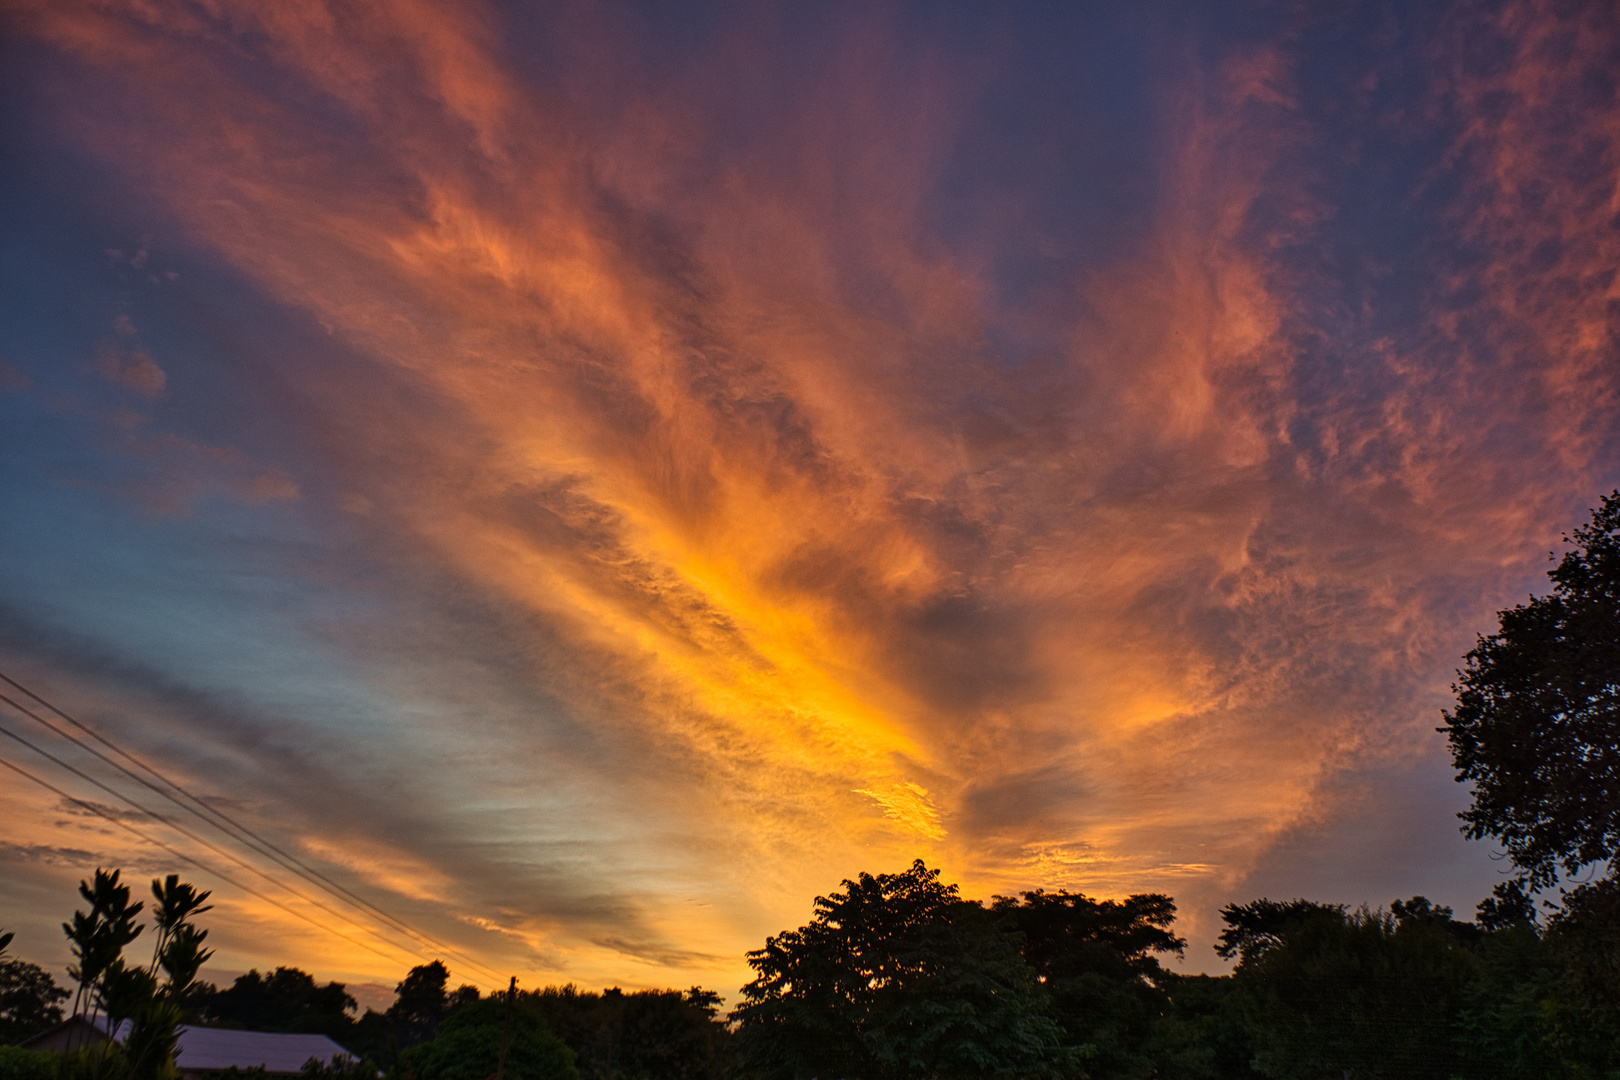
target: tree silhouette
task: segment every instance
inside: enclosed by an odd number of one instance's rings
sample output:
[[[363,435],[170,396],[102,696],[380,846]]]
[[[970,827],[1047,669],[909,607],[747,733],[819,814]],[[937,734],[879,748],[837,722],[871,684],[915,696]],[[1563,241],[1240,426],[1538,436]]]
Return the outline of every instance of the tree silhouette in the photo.
[[[59,987],[49,973],[37,965],[20,960],[5,958],[6,947],[14,936],[10,933],[0,933],[0,1046],[16,1042],[60,1022],[62,1018],[61,1002],[70,996],[69,992]]]
[[[1248,905],[1230,905],[1221,913],[1228,925],[1218,948],[1224,956],[1241,958],[1234,975],[1234,1002],[1248,1029],[1257,1070],[1264,1076],[1300,1080],[1334,1077],[1422,1080],[1463,1075],[1463,1048],[1457,1037],[1469,990],[1480,974],[1474,948],[1481,935],[1474,925],[1453,920],[1451,911],[1416,897],[1392,904],[1390,912],[1345,909],[1338,905],[1260,900]]]
[[[279,967],[267,975],[254,970],[237,978],[230,988],[213,993],[203,1003],[204,1016],[211,1023],[252,1030],[319,1033],[341,1040],[354,1025],[349,1015],[358,1005],[342,983],[318,984],[312,975],[294,967]]]
[[[1497,837],[1534,891],[1554,884],[1561,870],[1573,874],[1594,863],[1613,864],[1620,849],[1620,490],[1605,497],[1589,523],[1565,539],[1574,544],[1549,574],[1554,591],[1499,614],[1500,632],[1478,640],[1458,678],[1456,706],[1439,730],[1447,735],[1460,781],[1473,781],[1473,805],[1461,814],[1469,838]]]
[[[484,1080],[495,1075],[498,1064],[503,1065],[505,1080],[579,1080],[572,1051],[552,1033],[533,1006],[521,1000],[509,1003],[504,994],[465,1004],[444,1020],[436,1038],[405,1052],[400,1058],[406,1072],[425,1080]],[[507,1049],[502,1061],[502,1045]]]
[[[91,882],[80,881],[79,893],[90,905],[89,912],[75,911],[71,922],[62,924],[74,959],[67,971],[79,986],[74,1003],[74,1012],[76,1016],[88,1009],[93,1015],[100,1006],[95,991],[114,964],[121,964],[122,950],[140,934],[143,928],[135,922],[144,904],[130,902],[130,886],[121,883],[119,870],[107,871],[97,868]]]
[[[811,923],[771,938],[747,959],[759,976],[743,989],[744,1002],[734,1011],[744,1063],[763,1076],[785,1080],[843,1077],[901,1080],[1035,1076],[1054,1073],[1069,1060],[1034,973],[1018,952],[1018,937],[1002,916],[958,897],[956,886],[945,884],[919,859],[904,873],[844,880],[842,891],[817,899]]]
[[[730,1033],[718,1016],[719,995],[696,986],[683,993],[675,990],[622,991],[614,987],[603,992],[583,991],[571,984],[522,993],[519,997],[526,1007],[532,1007],[576,1054],[576,1064],[584,1080],[716,1080],[728,1074]]]
[[[160,884],[156,879],[152,883],[152,891],[156,905],[153,914],[156,931],[151,970],[155,974],[163,957],[165,948],[174,936],[189,929],[196,941],[185,948],[193,952],[200,948],[201,939],[206,936],[207,931],[197,931],[189,921],[195,916],[213,909],[204,903],[211,895],[210,891],[199,892],[191,885],[180,881],[178,875],[170,874]],[[193,967],[190,977],[184,980],[188,985],[197,972]],[[202,965],[200,959],[195,967]]]
[[[1022,936],[1021,953],[1037,974],[1067,1041],[1083,1054],[1088,1070],[1107,1076],[1147,1075],[1154,1067],[1145,1055],[1154,1028],[1170,1004],[1166,991],[1167,980],[1156,953],[1182,953],[1186,943],[1169,931],[1177,909],[1169,895],[1140,893],[1121,900],[1097,900],[1077,893],[1037,890],[1023,893],[1021,899],[998,898],[995,907]]]

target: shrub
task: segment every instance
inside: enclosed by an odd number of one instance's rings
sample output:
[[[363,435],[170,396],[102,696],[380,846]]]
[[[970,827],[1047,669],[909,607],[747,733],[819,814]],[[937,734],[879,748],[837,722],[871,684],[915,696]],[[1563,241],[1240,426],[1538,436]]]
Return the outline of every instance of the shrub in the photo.
[[[33,1051],[11,1046],[0,1046],[0,1080],[58,1080],[59,1070],[59,1056],[47,1052]]]

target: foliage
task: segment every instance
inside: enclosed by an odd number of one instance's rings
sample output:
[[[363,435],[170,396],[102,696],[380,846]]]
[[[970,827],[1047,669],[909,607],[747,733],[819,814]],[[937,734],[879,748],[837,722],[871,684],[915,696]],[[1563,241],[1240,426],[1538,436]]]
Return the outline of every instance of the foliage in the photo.
[[[1392,904],[1389,912],[1348,911],[1340,905],[1262,900],[1225,908],[1219,952],[1241,960],[1232,979],[1210,981],[1205,990],[1227,983],[1226,1003],[1190,1001],[1171,983],[1175,1009],[1156,1035],[1163,1076],[1240,1077],[1244,1052],[1260,1074],[1271,1077],[1466,1077],[1481,1080],[1579,1080],[1613,1075],[1620,1063],[1620,1011],[1612,994],[1620,956],[1620,892],[1606,879],[1566,894],[1564,907],[1543,934],[1511,887],[1480,907],[1497,918],[1491,926],[1460,922],[1422,898]],[[1174,1064],[1163,1053],[1178,1046],[1182,1054]]]
[[[1285,902],[1262,899],[1246,905],[1231,904],[1222,909],[1221,916],[1227,927],[1218,937],[1214,950],[1224,959],[1238,958],[1240,967],[1251,965],[1271,950],[1285,945],[1301,924],[1313,920],[1335,921],[1343,918],[1346,908],[1342,905],[1325,905],[1301,899]]]
[[[1562,908],[1550,921],[1545,937],[1549,958],[1559,978],[1541,1004],[1549,1026],[1548,1038],[1560,1059],[1596,1073],[1606,1070],[1620,1070],[1620,883],[1608,877],[1578,887],[1564,894]]]
[[[173,1074],[177,1027],[185,1017],[185,1002],[193,992],[196,974],[212,953],[202,945],[208,934],[188,920],[207,907],[201,906],[208,894],[198,892],[173,874],[164,882],[152,882],[158,936],[149,968],[127,963],[122,952],[144,929],[135,920],[145,905],[131,901],[130,887],[121,881],[121,872],[97,869],[91,881],[81,882],[78,890],[91,909],[75,911],[71,922],[62,924],[75,961],[68,971],[78,984],[73,1013],[116,1033],[126,1020],[130,1031],[121,1046],[106,1041],[65,1056],[59,1062],[60,1080],[169,1080]]]
[[[1036,891],[1023,893],[1020,899],[998,898],[993,909],[1009,919],[1009,925],[1022,935],[1021,954],[1037,975],[1067,1044],[1078,1047],[1089,1073],[1121,1077],[1150,1075],[1156,1067],[1148,1052],[1151,1036],[1170,1004],[1163,987],[1166,975],[1156,953],[1182,954],[1186,943],[1169,931],[1176,911],[1172,898],[1161,894],[1137,894],[1122,900],[1096,900],[1077,893]]]
[[[1460,781],[1473,781],[1473,804],[1462,815],[1468,837],[1497,837],[1534,889],[1553,885],[1561,869],[1572,874],[1593,863],[1614,863],[1620,848],[1620,700],[1620,490],[1605,497],[1589,523],[1566,539],[1574,545],[1549,574],[1554,592],[1500,613],[1500,632],[1479,639],[1458,679],[1456,711],[1445,713],[1445,726]]]
[[[1562,908],[1551,920],[1547,935],[1548,942],[1570,977],[1572,991],[1598,1008],[1611,1013],[1620,1013],[1620,882],[1610,878],[1584,884],[1565,894]]]
[[[1249,1030],[1242,1015],[1232,976],[1188,976],[1166,973],[1163,984],[1171,1005],[1155,1026],[1144,1048],[1158,1076],[1170,1080],[1253,1080],[1261,1075],[1252,1068],[1254,1053]]]
[[[464,985],[451,992],[447,990],[450,972],[440,960],[412,968],[396,987],[396,1000],[384,1013],[369,1010],[356,1021],[343,1020],[347,1033],[326,1032],[362,1056],[381,1064],[386,1071],[392,1069],[402,1050],[432,1040],[444,1019],[464,1005],[479,1000],[477,987]],[[346,998],[350,1009],[354,1001]]]
[[[365,1013],[354,1022],[352,1030],[341,1044],[362,1057],[375,1061],[385,1073],[391,1073],[402,1048],[396,1038],[386,1015],[368,1008]]]
[[[54,1054],[33,1051],[13,1046],[0,1046],[0,1080],[59,1080],[59,1056]]]
[[[1538,918],[1534,897],[1526,888],[1522,880],[1516,878],[1497,883],[1491,896],[1484,899],[1477,906],[1476,922],[1486,931],[1495,931],[1522,923],[1534,925]]]
[[[1055,1073],[1070,1061],[1033,971],[1018,952],[1018,938],[1003,916],[963,900],[919,859],[906,872],[843,881],[844,891],[817,898],[811,923],[773,937],[747,958],[759,976],[742,990],[745,1000],[734,1012],[744,1062],[763,1076],[807,1080],[811,1077],[938,1078],[1043,1075]]]
[[[324,1034],[340,1041],[352,1031],[353,1023],[350,1013],[358,1007],[343,983],[333,982],[319,986],[312,975],[295,967],[278,967],[267,976],[253,969],[236,979],[230,988],[213,993],[200,1003],[205,1022],[222,1026],[260,1031],[301,1032]]]
[[[1226,956],[1236,951],[1242,958],[1234,974],[1234,990],[1254,1051],[1254,1066],[1263,1076],[1285,1078],[1345,1077],[1426,1078],[1457,1075],[1462,1060],[1456,1035],[1469,988],[1480,972],[1474,949],[1481,935],[1477,927],[1453,920],[1451,911],[1419,897],[1393,904],[1390,912],[1346,911],[1340,906],[1261,900],[1249,905],[1230,905],[1222,914],[1230,927],[1220,946]]]
[[[1552,956],[1536,926],[1524,919],[1487,933],[1478,944],[1479,976],[1465,992],[1456,1035],[1462,1049],[1463,1075],[1498,1080],[1553,1080],[1580,1074],[1567,1069],[1550,1024],[1557,1012],[1556,1000],[1561,980]]]
[[[994,909],[1013,915],[1013,924],[1023,936],[1022,955],[1043,979],[1063,978],[1089,971],[1101,971],[1117,977],[1161,978],[1163,970],[1155,953],[1184,953],[1185,941],[1169,932],[1177,908],[1169,896],[1161,894],[1135,894],[1124,900],[1095,900],[1078,893],[1035,891],[1021,893],[1021,899],[997,898]]]
[[[447,991],[449,971],[441,961],[435,960],[429,964],[413,967],[396,987],[396,1000],[387,1013],[401,1045],[413,1045],[433,1038],[444,1020],[462,1005],[478,1000],[479,992],[475,986],[463,985],[453,993]]]
[[[400,1059],[407,1070],[423,1080],[483,1080],[496,1074],[499,1065],[505,1080],[579,1080],[573,1052],[551,1032],[536,1008],[521,1000],[509,1000],[502,996],[463,1004],[442,1023],[438,1035],[431,1041],[406,1051]]]
[[[719,1080],[728,1070],[730,1033],[717,1016],[719,996],[696,986],[687,991],[654,990],[625,993],[614,987],[599,994],[568,985],[520,995],[576,1054],[579,1071],[588,1080]]]
[[[62,1021],[61,1002],[70,997],[69,992],[59,987],[52,976],[41,967],[21,960],[0,960],[0,1044],[17,1043]]]
[[[119,869],[108,872],[97,867],[91,882],[80,882],[80,896],[90,904],[90,912],[75,911],[71,922],[61,925],[69,941],[74,962],[67,970],[80,989],[74,1000],[74,1013],[78,1016],[101,983],[103,976],[112,965],[120,960],[123,948],[142,932],[135,920],[144,905],[130,902],[130,887],[121,883]]]
[[[160,965],[168,972],[171,989],[176,996],[183,995],[193,982],[198,971],[211,953],[200,946],[208,932],[199,930],[190,919],[213,908],[204,904],[212,892],[196,890],[191,884],[181,882],[176,874],[171,874],[160,884],[156,879],[152,883],[152,891],[156,905],[153,913],[156,930],[152,966],[154,974]]]

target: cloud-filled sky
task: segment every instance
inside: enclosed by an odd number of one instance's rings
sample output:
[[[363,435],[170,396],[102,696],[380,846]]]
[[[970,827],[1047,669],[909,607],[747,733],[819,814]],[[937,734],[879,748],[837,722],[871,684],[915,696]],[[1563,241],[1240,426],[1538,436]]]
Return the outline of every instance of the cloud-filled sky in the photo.
[[[1459,657],[1502,609],[1538,589],[1559,536],[1620,481],[1620,14],[1604,4],[497,4],[388,0],[13,0],[4,10],[0,257],[0,669],[347,888],[449,947],[458,979],[737,989],[744,956],[845,877],[926,859],[976,897],[1037,887],[1174,894],[1193,970],[1210,969],[1218,906],[1263,895],[1375,904],[1420,892],[1468,911],[1498,877],[1490,846],[1462,841],[1453,814],[1466,803],[1436,728]],[[7,706],[2,724],[137,801],[144,814],[9,739],[0,754],[108,816],[8,772],[0,778],[0,917],[21,956],[59,966],[74,882],[101,864],[142,877],[178,871],[216,890],[214,977],[283,963],[373,989],[435,954],[352,909],[341,939],[120,829],[110,817],[218,867],[153,796]],[[340,920],[239,869],[233,876],[332,927]]]

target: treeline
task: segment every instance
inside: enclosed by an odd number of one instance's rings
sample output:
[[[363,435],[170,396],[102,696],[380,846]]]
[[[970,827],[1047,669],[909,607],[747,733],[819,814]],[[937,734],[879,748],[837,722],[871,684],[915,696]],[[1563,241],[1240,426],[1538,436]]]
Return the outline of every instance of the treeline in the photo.
[[[390,1074],[443,1076],[427,1062],[450,1052],[439,1042],[442,1034],[510,1023],[519,1045],[541,1047],[552,1034],[567,1048],[575,1072],[585,1080],[649,1077],[691,1080],[726,1076],[727,1028],[719,1018],[720,995],[696,986],[688,990],[588,991],[569,985],[484,997],[474,985],[450,988],[450,972],[440,960],[413,968],[396,987],[396,999],[388,1009],[356,1015],[359,1007],[342,982],[318,983],[308,972],[282,966],[266,976],[252,970],[224,990],[211,989],[195,998],[195,1021],[206,1025],[260,1031],[321,1033]],[[456,1055],[478,1057],[469,1047],[459,1047]],[[473,1080],[494,1073],[494,1063]]]
[[[310,1062],[305,1073],[328,1080],[375,1080],[380,1073],[401,1080],[482,1080],[499,1072],[510,1080],[626,1080],[639,1077],[712,1080],[733,1076],[729,1030],[719,1013],[720,995],[706,989],[587,992],[571,985],[487,996],[469,984],[450,989],[450,972],[440,960],[410,969],[387,1010],[358,1012],[358,1004],[342,982],[324,982],[293,966],[246,973],[223,989],[195,977],[212,953],[201,946],[209,933],[194,923],[209,895],[171,877],[153,883],[155,944],[150,965],[139,964],[125,953],[146,928],[138,921],[146,902],[133,902],[120,871],[99,871],[79,888],[88,905],[63,924],[73,958],[68,989],[39,965],[4,957],[14,935],[0,932],[0,1080],[174,1080],[177,1028],[186,1024],[257,1031],[325,1034],[354,1055],[355,1061]],[[14,1045],[62,1024],[69,1015],[103,1032],[127,1031],[120,1043],[87,1037],[82,1048],[64,1056],[30,1051]]]
[[[345,986],[290,967],[248,972],[223,989],[194,979],[164,1002],[162,981],[145,1005],[118,1000],[121,956],[74,989],[60,988],[47,971],[17,960],[0,963],[0,1033],[12,1044],[59,1021],[71,997],[82,1015],[143,1024],[124,1045],[78,1061],[0,1049],[0,1080],[161,1080],[172,1075],[173,1031],[152,1031],[164,1022],[327,1034],[362,1060],[357,1067],[312,1062],[309,1074],[335,1080],[485,1080],[499,1072],[505,1080],[805,1080],[815,1077],[927,1080],[1010,1078],[1366,1078],[1550,1080],[1620,1075],[1620,890],[1611,883],[1587,888],[1542,926],[1530,907],[1488,899],[1473,922],[1418,897],[1375,911],[1309,902],[1261,900],[1225,908],[1217,952],[1236,963],[1230,976],[1183,976],[1164,967],[1163,958],[1184,953],[1171,898],[1152,893],[1104,901],[1060,890],[973,903],[919,860],[901,874],[861,875],[815,903],[811,922],[773,937],[748,958],[756,976],[728,1017],[717,994],[703,989],[592,992],[566,986],[486,996],[453,982],[442,961],[410,969],[387,1010],[361,1012]],[[81,887],[88,896],[119,896],[116,871]],[[96,921],[81,910],[67,929]],[[78,954],[74,977],[91,972]]]
[[[1302,1080],[1609,1077],[1620,1073],[1620,955],[1615,934],[1620,890],[1607,882],[1541,927],[1521,909],[1486,901],[1484,921],[1463,921],[1419,896],[1376,912],[1300,900],[1227,906],[1217,950],[1237,964],[1228,976],[1184,976],[1163,968],[1160,957],[1183,952],[1184,942],[1170,933],[1175,907],[1166,895],[1139,895],[1116,901],[1037,891],[983,905],[963,900],[920,861],[904,874],[862,876],[817,903],[811,923],[771,939],[749,959],[757,974],[735,1012],[737,1058],[748,1075],[788,1080],[835,1076],[914,1080],[942,1077],[1296,1078]]]

